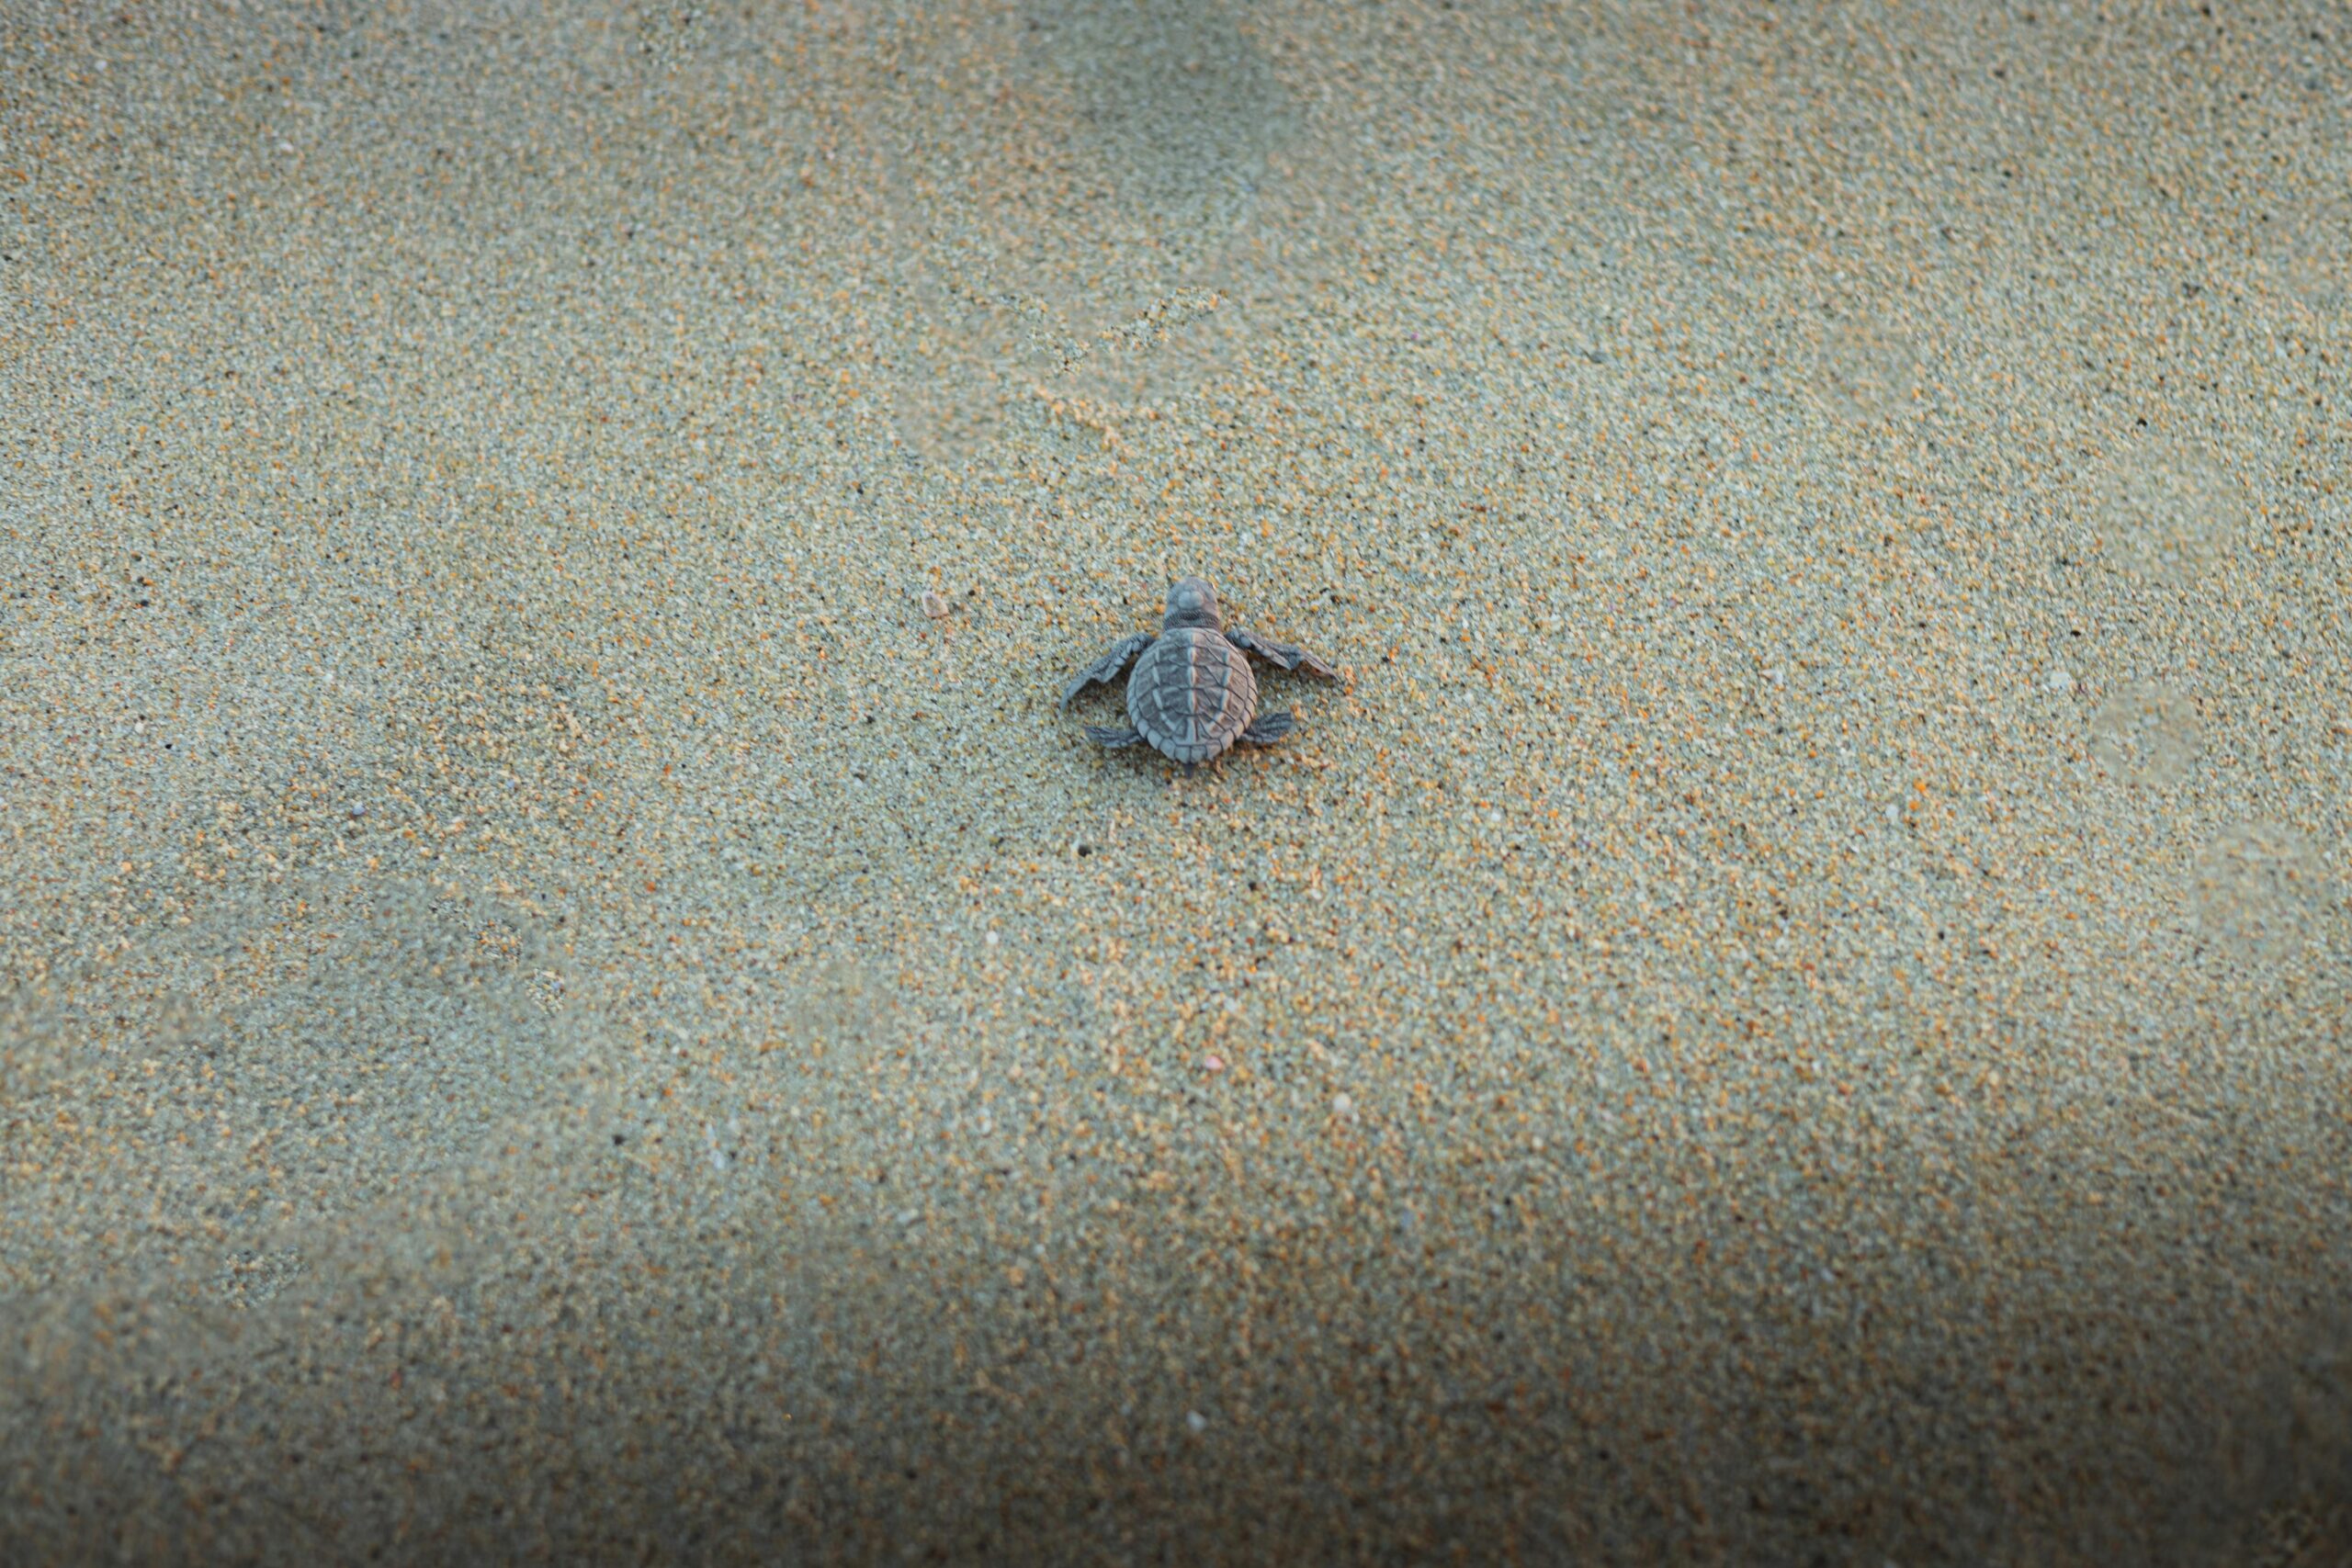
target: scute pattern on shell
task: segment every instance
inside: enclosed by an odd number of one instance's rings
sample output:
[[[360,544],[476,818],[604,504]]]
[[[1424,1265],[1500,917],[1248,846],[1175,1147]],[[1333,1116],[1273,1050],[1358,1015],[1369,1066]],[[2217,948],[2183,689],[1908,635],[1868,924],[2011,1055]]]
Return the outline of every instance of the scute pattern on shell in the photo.
[[[1132,673],[1126,694],[1130,721],[1151,745],[1174,761],[1190,764],[1206,761],[1231,746],[1255,715],[1257,682],[1243,655],[1215,630],[1193,627],[1171,629],[1143,652]]]

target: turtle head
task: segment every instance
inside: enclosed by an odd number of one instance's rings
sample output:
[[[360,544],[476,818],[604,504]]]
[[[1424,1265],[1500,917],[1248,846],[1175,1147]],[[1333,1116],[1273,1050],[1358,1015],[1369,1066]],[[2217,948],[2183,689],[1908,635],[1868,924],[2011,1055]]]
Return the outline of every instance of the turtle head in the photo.
[[[1215,589],[1204,580],[1197,576],[1182,579],[1171,587],[1167,601],[1166,626],[1170,627],[1204,627],[1220,630],[1224,622]]]

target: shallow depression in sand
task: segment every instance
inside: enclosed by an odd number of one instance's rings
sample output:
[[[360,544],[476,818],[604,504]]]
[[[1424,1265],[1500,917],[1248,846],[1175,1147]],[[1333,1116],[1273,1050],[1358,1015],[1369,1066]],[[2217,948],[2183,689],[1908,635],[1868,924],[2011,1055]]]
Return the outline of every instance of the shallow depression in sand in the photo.
[[[2161,681],[2134,680],[2103,700],[2089,720],[2093,756],[2111,777],[2129,782],[2166,784],[2181,780],[2198,760],[2200,731],[2193,702],[2179,688]]]
[[[2254,820],[2225,828],[2200,851],[2189,873],[2188,892],[2199,937],[2223,956],[2248,961],[2279,961],[2299,956],[2331,929],[2335,886],[2328,864],[2306,838],[2291,827]]]

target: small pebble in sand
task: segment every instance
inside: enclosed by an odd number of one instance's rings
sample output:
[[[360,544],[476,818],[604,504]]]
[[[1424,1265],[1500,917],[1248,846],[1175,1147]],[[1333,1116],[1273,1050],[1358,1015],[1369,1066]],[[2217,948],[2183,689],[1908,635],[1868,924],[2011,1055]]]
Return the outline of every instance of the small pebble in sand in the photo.
[[[1212,1073],[1221,1072],[1226,1065],[1220,1056],[1212,1054],[1205,1056],[1203,1061],[1204,1069]]]
[[[1351,1115],[1354,1109],[1354,1103],[1351,1095],[1342,1092],[1334,1096],[1332,1102],[1332,1110],[1337,1116],[1345,1117]]]
[[[925,615],[933,619],[944,618],[949,613],[949,603],[937,591],[926,589],[922,595],[922,606]]]
[[[1191,1430],[1197,1434],[1204,1431],[1207,1425],[1206,1417],[1197,1412],[1187,1412],[1186,1424]]]

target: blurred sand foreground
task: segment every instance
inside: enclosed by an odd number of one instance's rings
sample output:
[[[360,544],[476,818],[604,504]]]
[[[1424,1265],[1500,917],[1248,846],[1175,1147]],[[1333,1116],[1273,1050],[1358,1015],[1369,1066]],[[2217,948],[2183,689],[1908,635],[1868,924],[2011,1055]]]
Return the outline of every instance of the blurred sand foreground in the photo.
[[[1043,0],[1018,7],[7,4],[0,47],[0,1560],[78,1561],[2338,1562],[2352,1474],[2352,17],[2332,4],[1271,7]],[[1303,733],[1194,774],[1086,745],[1057,687],[1198,570],[1245,625],[1347,665],[1344,687],[1265,677]]]

